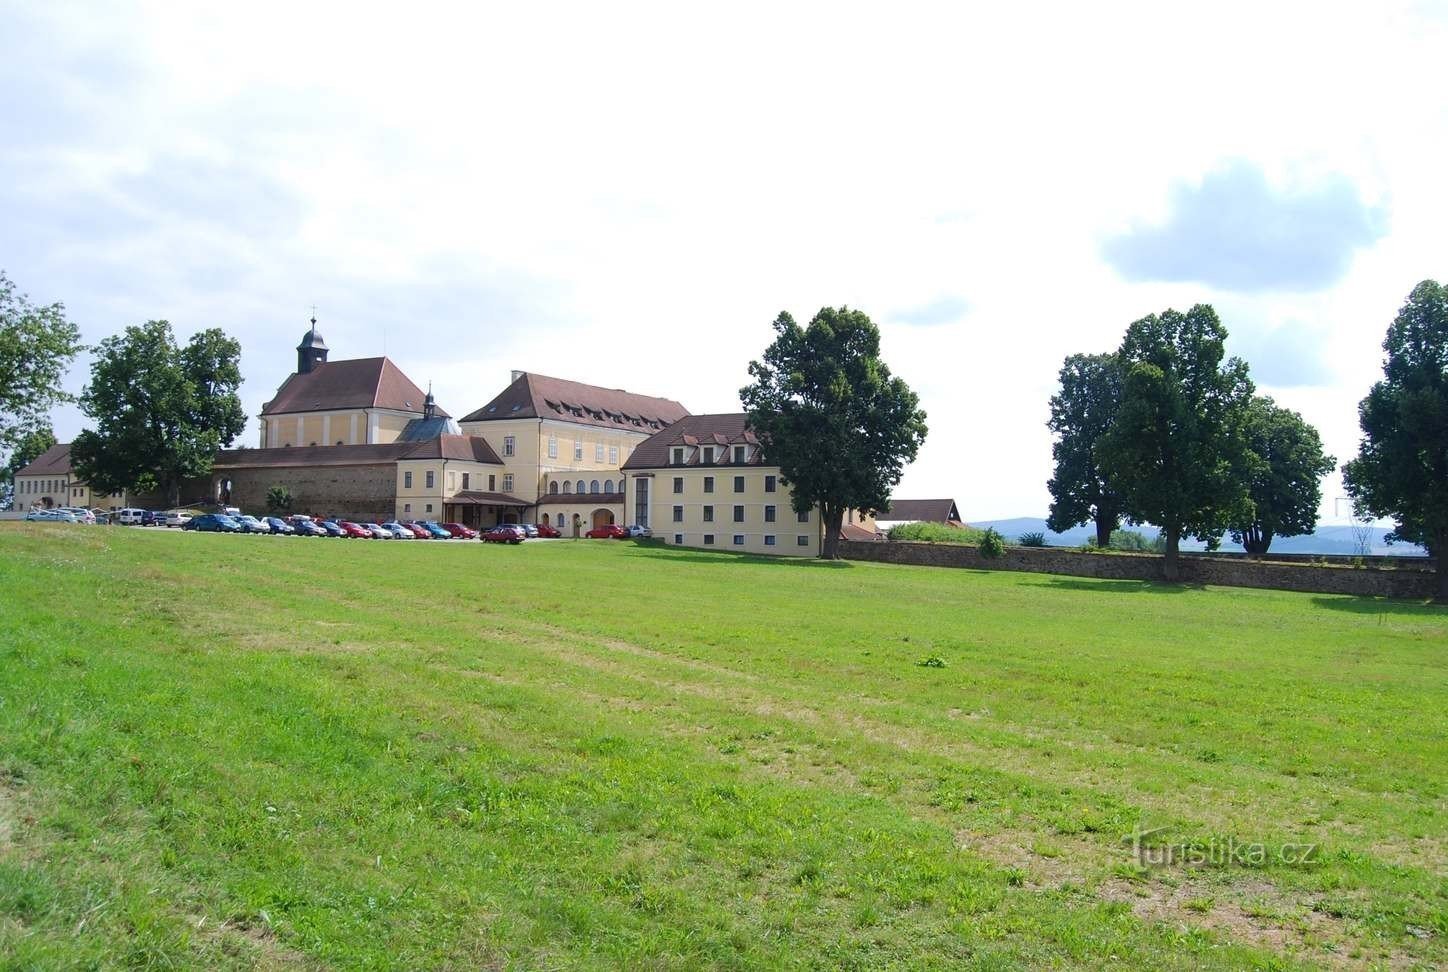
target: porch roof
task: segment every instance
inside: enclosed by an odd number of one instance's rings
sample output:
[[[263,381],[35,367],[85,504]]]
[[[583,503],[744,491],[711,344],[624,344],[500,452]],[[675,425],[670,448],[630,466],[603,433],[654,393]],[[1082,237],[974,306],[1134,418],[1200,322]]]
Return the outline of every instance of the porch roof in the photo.
[[[511,507],[526,508],[533,505],[516,497],[504,493],[480,491],[463,490],[444,500],[446,504]]]

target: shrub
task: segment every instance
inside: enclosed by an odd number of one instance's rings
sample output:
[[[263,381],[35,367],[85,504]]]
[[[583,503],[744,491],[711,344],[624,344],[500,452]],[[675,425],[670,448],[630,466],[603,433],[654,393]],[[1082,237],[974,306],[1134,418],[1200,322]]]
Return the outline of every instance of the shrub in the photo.
[[[268,511],[273,514],[277,514],[289,511],[292,505],[293,498],[289,488],[283,485],[273,485],[268,489],[265,500]]]
[[[891,528],[888,535],[891,541],[968,544],[977,544],[983,531],[969,527],[957,527],[939,523],[916,522],[897,525]]]
[[[1147,552],[1152,550],[1152,543],[1142,532],[1130,530],[1117,530],[1112,532],[1109,542],[1109,549],[1139,552]]]
[[[993,559],[999,557],[1005,550],[1005,541],[1001,534],[993,528],[987,528],[981,535],[977,545],[981,555],[986,558]]]
[[[945,661],[937,655],[930,655],[916,663],[919,667],[936,668],[942,668],[946,667]]]
[[[1042,532],[1036,531],[1021,534],[1017,540],[1018,545],[1025,547],[1043,547],[1047,546],[1046,535]]]

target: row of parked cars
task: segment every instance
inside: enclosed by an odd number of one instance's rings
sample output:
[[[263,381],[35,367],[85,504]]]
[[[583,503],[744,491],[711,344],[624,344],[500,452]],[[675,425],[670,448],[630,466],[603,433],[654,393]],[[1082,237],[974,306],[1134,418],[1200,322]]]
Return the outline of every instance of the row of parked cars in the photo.
[[[181,529],[203,532],[246,533],[297,536],[320,536],[363,539],[459,539],[518,544],[531,537],[559,537],[558,531],[548,525],[526,524],[503,524],[480,532],[461,523],[442,523],[418,520],[414,521],[362,522],[297,514],[287,517],[255,517],[238,513],[206,513],[187,518]]]
[[[58,522],[81,523],[93,525],[97,523],[97,517],[94,511],[77,507],[59,507],[61,508],[44,509],[36,508],[27,512],[25,519],[32,522]]]

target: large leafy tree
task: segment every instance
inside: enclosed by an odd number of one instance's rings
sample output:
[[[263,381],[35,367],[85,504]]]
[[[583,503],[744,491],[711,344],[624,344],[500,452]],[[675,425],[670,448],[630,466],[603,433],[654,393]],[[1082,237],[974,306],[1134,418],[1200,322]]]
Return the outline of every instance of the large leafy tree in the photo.
[[[163,490],[172,503],[179,503],[180,484],[186,479],[209,473],[216,451],[245,430],[245,415],[236,391],[242,380],[239,368],[240,344],[217,328],[199,332],[183,347],[178,347],[168,321],[150,321],[102,341],[92,368],[92,377],[81,398],[82,409],[96,422],[95,430],[81,433],[72,445],[72,461],[77,477],[102,492]]]
[[[1358,456],[1343,467],[1344,484],[1360,515],[1393,518],[1397,524],[1392,538],[1423,544],[1437,560],[1438,599],[1448,600],[1448,476],[1448,287],[1427,279],[1415,287],[1389,329],[1383,345],[1386,355],[1383,380],[1376,383],[1358,408],[1363,436]]]
[[[61,387],[62,379],[70,364],[82,348],[78,327],[66,318],[62,303],[38,307],[17,291],[7,276],[0,271],[0,456],[15,448],[26,434],[48,426],[48,414],[55,405],[72,399]]]
[[[1195,536],[1214,547],[1225,528],[1242,521],[1251,504],[1246,487],[1248,460],[1244,431],[1246,408],[1253,390],[1245,364],[1235,358],[1223,362],[1226,331],[1212,307],[1198,304],[1185,313],[1169,309],[1131,323],[1118,354],[1125,372],[1121,403],[1115,423],[1098,442],[1097,457],[1106,478],[1119,490],[1129,519],[1157,524],[1165,538],[1163,574],[1167,580],[1177,580],[1179,545],[1182,536]]]
[[[1052,531],[1062,532],[1089,521],[1095,522],[1098,548],[1109,547],[1111,534],[1120,526],[1123,507],[1120,495],[1107,479],[1095,455],[1096,445],[1114,423],[1122,399],[1122,370],[1115,354],[1086,355],[1074,354],[1067,357],[1059,374],[1060,390],[1050,401],[1051,416],[1047,425],[1058,438],[1053,445],[1054,475],[1047,484],[1052,496],[1047,525]]]
[[[1324,454],[1319,433],[1296,412],[1276,405],[1269,397],[1255,396],[1247,407],[1244,426],[1248,455],[1250,513],[1232,526],[1231,535],[1250,555],[1266,554],[1275,536],[1287,537],[1314,533],[1321,500],[1321,479],[1335,467],[1335,458]]]
[[[14,478],[16,473],[57,443],[54,433],[49,425],[42,425],[20,435],[5,466],[0,469],[0,509],[11,509],[14,504]]]
[[[832,560],[838,556],[837,538],[847,509],[875,512],[889,508],[890,493],[901,477],[904,465],[914,459],[926,435],[925,415],[914,392],[880,360],[880,332],[865,313],[842,307],[821,309],[804,328],[787,313],[781,313],[773,324],[777,336],[760,361],[751,361],[749,372],[754,381],[740,392],[749,420],[770,462],[779,465],[783,479],[791,487],[796,513],[820,506],[825,533],[821,556]]]

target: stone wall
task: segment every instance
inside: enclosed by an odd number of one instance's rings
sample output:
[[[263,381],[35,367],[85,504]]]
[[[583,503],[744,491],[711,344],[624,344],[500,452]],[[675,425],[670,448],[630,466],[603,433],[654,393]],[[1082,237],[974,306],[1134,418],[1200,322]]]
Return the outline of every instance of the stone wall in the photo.
[[[984,558],[975,546],[925,543],[840,541],[840,555],[846,559],[915,565],[994,570],[1005,570],[1136,581],[1160,581],[1161,556],[1153,554],[1099,554],[1061,548],[1008,547],[999,558]],[[1307,592],[1422,599],[1431,598],[1435,592],[1435,574],[1423,569],[1362,567],[1276,563],[1184,555],[1180,559],[1181,582],[1188,583],[1274,589]]]
[[[216,482],[231,479],[231,504],[246,513],[259,516],[267,515],[266,496],[271,485],[284,485],[292,491],[292,511],[364,522],[385,522],[394,519],[396,508],[396,464],[301,467],[264,467],[217,470],[213,475]]]

